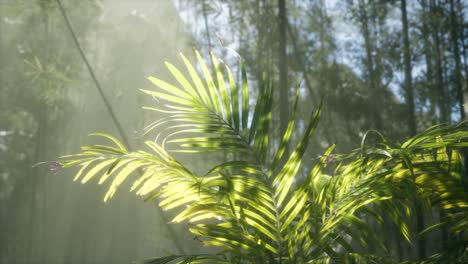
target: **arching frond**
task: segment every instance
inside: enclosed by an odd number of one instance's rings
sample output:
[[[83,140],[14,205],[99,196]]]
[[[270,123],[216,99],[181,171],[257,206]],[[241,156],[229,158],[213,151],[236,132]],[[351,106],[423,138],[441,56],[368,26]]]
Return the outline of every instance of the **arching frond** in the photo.
[[[337,156],[333,154],[334,146],[330,147],[311,169],[304,165],[303,159],[320,117],[321,105],[312,113],[296,145],[291,146],[291,138],[296,125],[299,91],[292,109],[290,120],[275,152],[271,153],[271,120],[273,93],[272,85],[266,80],[260,85],[256,98],[250,96],[245,67],[241,65],[241,80],[238,86],[230,69],[222,66],[222,62],[211,53],[211,70],[197,51],[198,67],[193,66],[185,56],[180,55],[187,74],[166,61],[166,65],[176,81],[176,85],[154,77],[148,78],[157,88],[142,91],[158,99],[159,106],[147,108],[166,115],[147,127],[147,131],[157,131],[163,140],[147,141],[145,150],[130,151],[114,137],[100,133],[92,134],[111,141],[110,145],[83,146],[81,153],[61,157],[60,164],[64,167],[75,167],[79,169],[74,180],[86,183],[96,180],[99,184],[110,183],[104,201],[110,199],[126,180],[130,182],[132,191],[149,199],[158,197],[160,206],[166,210],[178,209],[172,221],[178,223],[185,221],[190,223],[190,230],[204,245],[221,248],[219,255],[195,255],[171,256],[149,260],[148,263],[331,263],[384,263],[388,254],[385,244],[368,222],[383,223],[382,211],[395,224],[408,241],[414,236],[407,221],[411,214],[411,200],[418,199],[424,202],[424,207],[447,210],[447,218],[426,232],[449,222],[454,234],[466,234],[468,198],[462,184],[462,149],[468,147],[468,130],[465,123],[455,126],[438,126],[421,133],[401,145],[393,146],[379,132],[382,142],[375,147],[366,146],[364,136],[361,148],[348,155]],[[237,154],[211,168],[203,175],[196,175],[170,155],[171,150],[194,153],[227,152]],[[371,244],[387,255],[383,257],[365,254],[362,250]],[[298,177],[299,171],[309,169],[306,177]],[[337,159],[340,163],[330,165],[329,159]]]
[[[271,85],[266,81],[257,95],[257,102],[249,123],[249,90],[245,68],[242,63],[242,78],[241,85],[237,85],[231,71],[226,67],[227,76],[220,66],[220,62],[212,53],[211,58],[214,68],[211,72],[197,51],[196,56],[203,75],[199,75],[194,67],[185,56],[180,55],[192,81],[187,80],[178,68],[169,63],[165,64],[180,86],[175,86],[154,77],[149,77],[150,81],[161,90],[141,90],[146,93],[156,97],[161,101],[161,108],[148,108],[159,112],[170,113],[171,117],[160,119],[149,126],[147,130],[153,130],[164,126],[165,135],[165,142],[169,144],[175,144],[179,147],[178,151],[187,152],[232,152],[251,159],[256,159],[261,162],[265,162],[269,133],[269,126],[271,119],[272,95]]]

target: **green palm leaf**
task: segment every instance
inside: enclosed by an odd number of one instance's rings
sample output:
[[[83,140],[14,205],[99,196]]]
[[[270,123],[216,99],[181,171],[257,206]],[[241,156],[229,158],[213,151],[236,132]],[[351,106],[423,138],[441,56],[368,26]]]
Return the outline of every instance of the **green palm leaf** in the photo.
[[[385,244],[368,222],[383,223],[382,213],[396,225],[404,237],[409,241],[414,235],[407,220],[411,217],[412,200],[419,199],[428,212],[433,208],[447,211],[447,217],[421,234],[429,232],[443,225],[450,226],[453,233],[461,236],[466,233],[468,222],[466,190],[462,186],[462,148],[468,147],[468,130],[465,122],[455,126],[435,126],[400,145],[390,145],[383,135],[377,132],[382,141],[375,147],[366,146],[364,137],[360,148],[347,155],[332,155],[335,146],[330,147],[315,164],[308,164],[303,160],[310,141],[317,126],[321,111],[321,103],[311,115],[300,139],[295,146],[290,146],[297,119],[299,91],[292,109],[290,120],[275,152],[271,153],[271,116],[274,96],[272,85],[265,79],[259,88],[257,98],[250,98],[245,66],[241,63],[241,84],[237,85],[231,70],[211,53],[213,69],[209,69],[200,54],[196,52],[201,75],[185,56],[181,55],[188,76],[167,61],[166,65],[178,84],[172,84],[154,77],[148,77],[157,89],[141,91],[157,99],[159,106],[146,108],[167,115],[147,126],[146,132],[158,131],[158,141],[146,141],[146,150],[130,151],[114,137],[100,133],[91,134],[111,141],[112,145],[83,146],[81,153],[61,157],[60,164],[64,167],[77,167],[78,171],[74,179],[86,184],[96,178],[99,184],[111,182],[103,200],[112,198],[125,181],[131,181],[131,191],[148,199],[158,197],[160,206],[166,210],[178,209],[173,222],[191,221],[190,231],[207,246],[214,246],[223,250],[217,255],[193,255],[171,256],[150,260],[146,263],[331,263],[385,263],[386,258],[367,254],[361,250],[371,243],[387,255]],[[237,154],[210,169],[203,175],[196,175],[168,153],[178,151],[190,153],[228,152]],[[300,170],[309,170],[304,178],[298,177]],[[329,159],[338,159],[337,164],[330,165]],[[291,150],[290,156],[284,157],[287,149]],[[250,99],[256,99],[251,108]]]

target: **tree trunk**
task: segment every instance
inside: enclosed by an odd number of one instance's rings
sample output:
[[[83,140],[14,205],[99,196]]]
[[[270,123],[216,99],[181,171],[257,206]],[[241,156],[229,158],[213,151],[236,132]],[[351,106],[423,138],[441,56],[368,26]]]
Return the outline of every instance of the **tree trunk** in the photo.
[[[437,105],[437,96],[434,95],[434,81],[433,58],[432,44],[430,38],[429,26],[430,20],[429,14],[430,14],[427,4],[426,0],[421,0],[420,2],[422,10],[422,33],[424,45],[424,53],[426,65],[426,82],[427,84],[430,109],[429,116],[433,117],[437,115],[435,109]],[[432,120],[431,125],[434,125],[436,122],[436,120]]]
[[[381,127],[381,123],[379,111],[380,98],[380,94],[379,87],[377,79],[378,79],[375,69],[375,65],[373,57],[374,48],[372,44],[371,33],[369,27],[369,18],[368,13],[366,9],[366,4],[363,0],[359,0],[359,19],[361,23],[361,30],[364,38],[365,50],[366,50],[365,65],[368,76],[366,79],[369,85],[371,97],[372,121],[372,128],[379,130]]]
[[[465,113],[463,103],[464,105],[464,97],[462,85],[461,61],[461,57],[459,49],[458,40],[459,40],[458,33],[458,22],[457,15],[455,11],[454,0],[450,0],[450,17],[451,39],[454,59],[455,61],[455,70],[454,74],[455,84],[457,95],[457,99],[460,111],[460,115],[461,119],[465,119]]]
[[[406,7],[406,0],[401,0],[401,6],[403,33],[403,51],[404,57],[405,79],[405,86],[406,98],[408,109],[408,126],[410,135],[413,136],[416,134],[415,105],[414,104],[414,93],[412,83],[412,72],[411,59],[410,46],[408,34],[408,23]]]
[[[410,135],[413,136],[416,134],[415,112],[413,87],[412,86],[412,75],[410,46],[408,34],[408,23],[406,5],[406,0],[401,0],[402,27],[403,31],[403,48],[404,60],[405,82],[405,86],[406,98],[408,110],[408,126]],[[416,201],[416,228],[419,234],[424,228],[424,217],[419,205],[418,201]],[[420,260],[425,259],[426,244],[425,240],[422,236],[418,241],[417,246],[418,253],[418,257]]]
[[[280,114],[280,135],[282,136],[286,130],[288,122],[289,116],[288,100],[289,96],[288,89],[289,91],[288,82],[288,66],[286,45],[287,45],[287,23],[286,5],[285,0],[278,0],[278,4],[279,32],[279,58],[278,62],[279,70],[279,86],[280,94],[279,92]]]
[[[463,54],[464,62],[465,82],[465,92],[468,93],[468,49],[467,44],[465,40],[467,39],[464,30],[460,30],[460,34],[461,34],[460,38],[462,41]],[[461,15],[461,21],[464,21],[463,15],[465,11],[461,2],[458,0],[457,3],[458,8]]]
[[[438,6],[435,0],[431,0],[430,10],[431,18],[432,36],[434,41],[436,74],[435,75],[435,87],[434,87],[437,92],[437,96],[439,109],[439,121],[445,123],[450,121],[449,114],[447,108],[446,96],[444,84],[443,71],[443,65],[442,67],[443,60],[441,52],[441,42],[439,33],[440,29],[440,21],[433,21],[437,18]]]
[[[207,5],[206,1],[203,1],[202,4],[202,10],[204,21],[206,34],[208,47],[208,52],[210,52],[212,51],[212,47],[211,40],[210,31],[208,21]]]

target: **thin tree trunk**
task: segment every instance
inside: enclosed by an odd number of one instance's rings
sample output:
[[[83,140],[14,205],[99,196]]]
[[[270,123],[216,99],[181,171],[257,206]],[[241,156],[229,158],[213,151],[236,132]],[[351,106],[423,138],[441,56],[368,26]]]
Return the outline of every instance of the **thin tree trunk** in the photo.
[[[278,18],[279,22],[278,26],[279,36],[278,64],[279,70],[279,93],[280,97],[279,99],[280,107],[279,105],[280,117],[280,137],[282,137],[286,131],[289,117],[289,112],[288,101],[289,96],[288,91],[289,90],[288,83],[288,66],[286,44],[287,46],[287,25],[288,23],[286,11],[286,5],[285,0],[278,0]],[[280,244],[278,255],[280,260],[279,263],[281,263],[282,256],[283,252]],[[287,147],[284,154],[284,160],[289,154],[289,150]]]
[[[40,262],[45,262],[45,236],[46,210],[47,206],[45,189],[47,184],[46,179],[45,170],[37,168],[35,177],[32,177],[31,186],[30,219],[29,224],[31,238],[28,243],[28,254],[27,258],[29,261],[36,260]],[[47,145],[47,139],[46,135],[49,129],[48,124],[48,106],[42,101],[37,110],[38,129],[36,133],[35,163],[46,159],[48,146]],[[47,3],[39,3],[43,21],[44,31],[43,48],[40,52],[44,69],[47,70],[49,66],[49,17]],[[44,90],[52,90],[51,84],[46,73],[43,87]]]
[[[465,92],[468,93],[468,49],[465,41],[466,39],[465,33],[464,30],[460,30],[460,39],[462,40],[462,44],[464,61],[465,83]],[[463,186],[468,189],[468,150],[465,148],[463,152],[464,160],[464,165],[465,171],[464,169]],[[464,21],[463,13],[464,14],[465,14],[464,9],[462,3],[458,0],[457,2],[457,6],[461,15],[460,21]]]
[[[207,7],[207,5],[206,1],[203,1],[202,4],[202,11],[204,20],[206,35],[208,43],[208,51],[211,52],[212,48],[210,32],[208,21],[208,15],[206,5]]]
[[[438,103],[437,100],[437,96],[434,95],[434,81],[433,58],[433,53],[432,44],[430,38],[429,26],[430,18],[429,16],[430,12],[428,8],[426,0],[421,0],[420,2],[422,10],[422,32],[424,44],[424,53],[426,65],[426,80],[429,92],[428,94],[430,103],[430,110],[429,115],[434,118],[436,110],[435,109]],[[432,120],[431,125],[434,125],[436,122],[436,120]]]
[[[263,1],[257,1],[255,6],[256,10],[256,21],[257,37],[256,42],[257,40],[256,53],[256,63],[257,61],[256,76],[257,80],[259,83],[262,81],[263,75],[263,68],[264,66],[263,57],[264,41],[263,43],[264,36],[262,16],[263,16],[262,11],[261,4],[263,4]]]
[[[465,82],[465,92],[468,93],[468,46],[467,42],[466,44],[467,37],[464,30],[460,30],[460,34],[461,34],[460,38],[462,41],[463,54],[464,62]],[[456,1],[458,2],[457,5],[459,9],[459,11],[461,15],[461,21],[464,21],[463,15],[465,11],[461,2],[460,1]]]
[[[401,0],[401,6],[403,37],[403,51],[404,57],[405,79],[405,86],[406,98],[408,109],[408,126],[410,135],[413,136],[416,134],[416,125],[415,114],[414,97],[414,93],[412,83],[412,73],[411,58],[409,38],[408,29],[408,24],[406,4],[406,0]],[[416,211],[416,228],[419,234],[424,228],[424,218],[422,210],[418,209],[420,208],[418,201],[415,201]],[[426,243],[424,238],[420,237],[417,244],[418,253],[418,257],[420,260],[425,259]]]
[[[458,35],[458,26],[457,15],[455,11],[454,0],[450,0],[450,13],[451,35],[452,47],[454,55],[455,65],[455,83],[457,95],[457,99],[460,111],[460,115],[461,119],[465,119],[465,113],[463,103],[464,105],[464,97],[462,85],[461,61],[461,57],[459,49],[458,40],[459,40]]]
[[[370,17],[373,28],[373,33],[371,33],[371,39],[375,44],[373,45],[374,63],[374,73],[372,77],[376,87],[375,94],[376,92],[375,98],[378,105],[376,110],[379,114],[379,118],[376,124],[376,128],[380,130],[384,129],[385,122],[380,121],[382,120],[383,111],[385,111],[385,106],[387,103],[387,99],[383,92],[386,88],[388,84],[384,84],[383,81],[384,64],[382,58],[382,40],[384,36],[381,32],[386,22],[385,17],[380,14],[380,9],[385,9],[386,1],[381,1],[369,0],[370,5],[371,9],[371,17]]]
[[[404,55],[405,75],[405,83],[406,99],[408,107],[408,126],[411,137],[416,134],[415,106],[414,103],[414,94],[412,82],[412,72],[411,59],[410,46],[408,32],[408,23],[406,5],[406,0],[401,0],[402,26],[403,24],[403,51]]]
[[[324,102],[324,108],[327,109],[323,114],[324,128],[325,132],[324,136],[329,145],[336,143],[335,134],[330,131],[332,121],[332,112],[326,108],[332,105],[328,102],[328,96],[330,92],[331,87],[329,82],[330,78],[328,75],[329,72],[327,59],[326,54],[326,33],[327,27],[325,19],[327,15],[326,12],[325,0],[319,0],[316,8],[319,8],[319,42],[320,58],[319,60],[320,66],[319,86],[323,92],[322,94]]]
[[[367,81],[371,90],[371,102],[373,129],[381,129],[381,123],[379,111],[380,100],[380,92],[375,69],[375,65],[373,57],[374,48],[372,44],[370,28],[369,27],[369,18],[368,13],[366,9],[366,4],[363,0],[359,0],[359,19],[361,23],[361,29],[364,39],[365,48],[366,52],[365,63],[367,74],[368,74]]]
[[[431,19],[433,31],[432,35],[434,41],[435,51],[436,68],[435,81],[435,89],[437,90],[440,119],[440,122],[446,123],[449,122],[449,114],[447,110],[446,96],[445,91],[444,85],[443,70],[442,64],[443,60],[441,52],[441,42],[439,34],[440,25],[440,21],[434,21],[435,19],[438,6],[435,0],[432,0],[430,8],[431,10]]]
[[[286,130],[289,117],[289,113],[288,102],[289,95],[288,90],[289,90],[288,83],[288,66],[286,45],[287,45],[287,23],[286,5],[285,0],[278,0],[279,36],[279,58],[278,62],[279,72],[279,86],[280,120],[280,135],[282,136]]]

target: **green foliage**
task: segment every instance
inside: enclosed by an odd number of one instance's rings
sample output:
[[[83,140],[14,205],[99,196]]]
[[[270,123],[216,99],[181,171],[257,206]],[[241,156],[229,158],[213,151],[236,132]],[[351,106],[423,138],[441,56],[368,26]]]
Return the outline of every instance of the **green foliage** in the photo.
[[[271,119],[273,94],[272,86],[265,80],[261,85],[255,106],[251,109],[246,73],[243,65],[241,85],[237,85],[231,71],[212,54],[213,71],[209,69],[201,56],[196,53],[202,75],[182,54],[182,59],[188,73],[187,77],[171,63],[165,64],[178,83],[174,85],[154,77],[148,78],[159,90],[142,90],[159,101],[159,105],[148,109],[168,114],[149,126],[147,131],[156,130],[165,135],[162,142],[146,141],[147,150],[130,151],[115,138],[105,134],[92,134],[109,140],[114,144],[106,145],[83,146],[81,153],[62,157],[59,163],[64,167],[80,167],[74,179],[86,183],[97,177],[99,184],[110,181],[110,186],[103,200],[109,200],[125,180],[131,178],[133,191],[147,199],[159,198],[159,204],[164,210],[176,209],[177,213],[172,222],[190,222],[190,230],[204,245],[218,247],[221,251],[216,255],[196,255],[170,256],[147,261],[150,263],[199,263],[203,262],[236,263],[386,263],[390,254],[384,243],[369,223],[383,224],[382,212],[388,215],[408,241],[414,236],[408,223],[414,199],[422,200],[426,209],[437,207],[448,212],[443,224],[450,223],[453,234],[462,235],[466,232],[468,197],[461,184],[461,167],[462,159],[459,149],[468,147],[468,135],[466,123],[455,126],[440,126],[432,128],[400,145],[393,146],[384,139],[374,147],[366,146],[363,141],[361,148],[348,155],[334,155],[332,145],[312,167],[303,158],[319,120],[321,105],[312,113],[300,139],[294,146],[291,137],[295,127],[299,93],[296,93],[296,99],[287,128],[280,142],[273,144]],[[209,152],[231,153],[230,158],[213,167],[204,175],[196,175],[169,154],[168,150],[200,154]],[[363,249],[369,248],[371,242],[376,251],[369,255]]]

